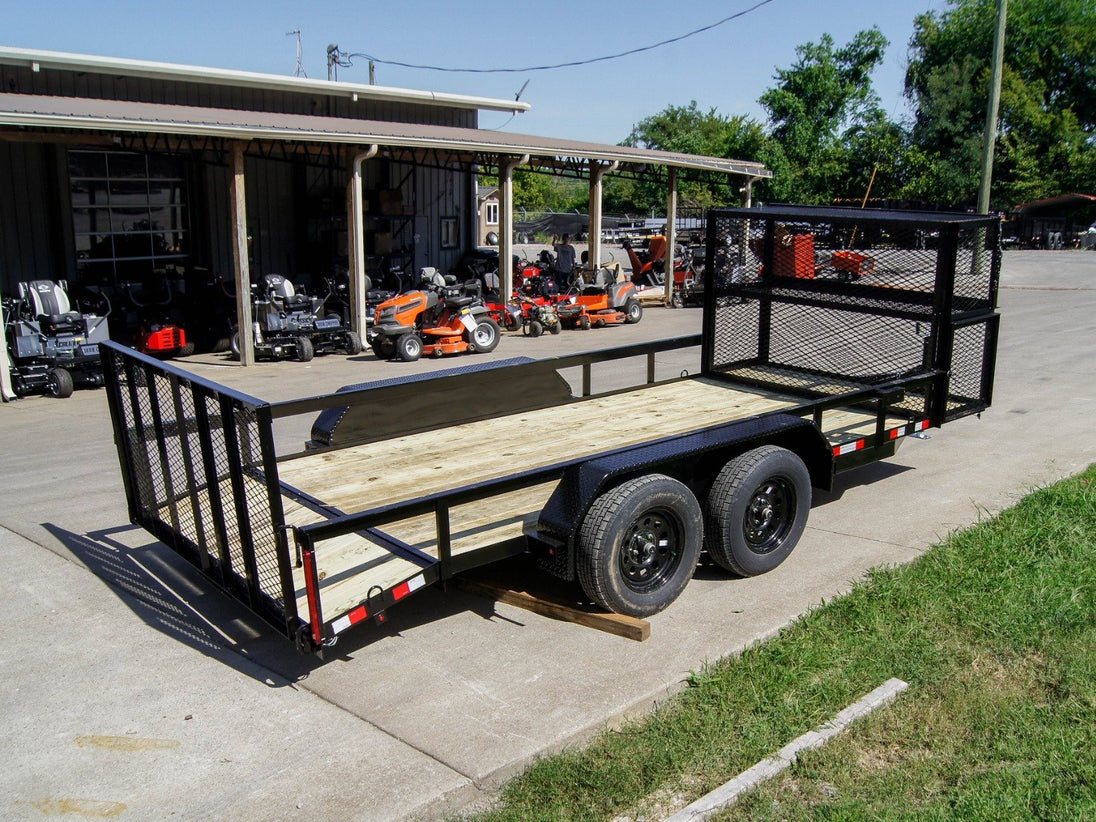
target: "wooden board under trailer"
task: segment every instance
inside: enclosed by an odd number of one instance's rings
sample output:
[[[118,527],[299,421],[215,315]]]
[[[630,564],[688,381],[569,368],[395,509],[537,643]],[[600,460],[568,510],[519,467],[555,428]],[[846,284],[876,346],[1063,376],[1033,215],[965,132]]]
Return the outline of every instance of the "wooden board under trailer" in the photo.
[[[279,476],[285,497],[286,525],[297,526],[323,521],[323,515],[292,500],[304,494],[345,515],[572,459],[766,414],[803,407],[803,398],[698,377],[637,388],[629,392],[590,397],[573,403],[369,443],[288,458],[279,463]],[[316,544],[317,567],[322,607],[326,620],[348,611],[364,601],[372,588],[388,589],[416,577],[422,569],[355,533]],[[454,556],[522,536],[525,526],[533,526],[555,487],[555,481],[453,507],[450,513],[452,552]],[[877,422],[874,413],[834,408],[823,413],[823,432],[833,445],[873,434]],[[438,557],[434,516],[421,516],[384,526],[385,532],[431,556]],[[308,614],[303,570],[295,570],[296,601],[301,615]]]

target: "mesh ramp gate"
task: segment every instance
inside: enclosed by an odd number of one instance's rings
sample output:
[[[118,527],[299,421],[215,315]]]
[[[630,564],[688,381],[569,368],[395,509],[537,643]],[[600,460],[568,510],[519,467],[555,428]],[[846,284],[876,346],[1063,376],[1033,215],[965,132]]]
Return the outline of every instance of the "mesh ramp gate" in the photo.
[[[954,214],[892,212],[796,206],[709,211],[706,255],[704,371],[809,397],[827,397],[883,384],[906,384],[903,398],[891,409],[925,417],[935,426],[982,410],[990,405],[999,316],[995,313],[1000,265],[999,222],[996,218]]]
[[[251,397],[210,383],[112,342],[101,345],[108,396],[131,521],[142,526],[291,638],[299,628],[291,560],[277,476],[270,405]]]

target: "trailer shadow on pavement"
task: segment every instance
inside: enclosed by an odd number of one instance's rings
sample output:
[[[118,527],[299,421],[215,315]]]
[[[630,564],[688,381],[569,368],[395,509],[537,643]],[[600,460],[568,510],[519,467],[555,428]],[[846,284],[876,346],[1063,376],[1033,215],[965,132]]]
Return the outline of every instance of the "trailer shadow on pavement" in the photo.
[[[400,639],[401,633],[452,617],[456,613],[475,613],[484,619],[520,623],[498,613],[492,600],[455,590],[424,592],[420,597],[421,608],[396,611],[382,624],[368,626],[341,639],[337,647],[326,648],[323,657],[299,653],[287,639],[203,577],[160,542],[149,539],[145,530],[130,524],[78,534],[46,521],[41,526],[108,586],[129,609],[148,626],[269,687],[295,687],[320,666],[350,659],[350,653],[379,641]]]
[[[869,486],[916,469],[910,466],[884,461],[868,464],[847,472],[837,475],[834,479],[833,487],[829,490],[814,489],[812,496],[812,508],[818,507],[839,501],[846,492],[855,488]]]

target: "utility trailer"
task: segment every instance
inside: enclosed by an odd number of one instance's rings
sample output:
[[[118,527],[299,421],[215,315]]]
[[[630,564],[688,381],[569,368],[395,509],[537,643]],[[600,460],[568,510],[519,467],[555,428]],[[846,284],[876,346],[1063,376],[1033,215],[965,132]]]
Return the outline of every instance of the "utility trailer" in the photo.
[[[340,389],[330,395],[267,403],[112,343],[103,346],[108,393],[130,516],[306,651],[320,652],[356,623],[384,619],[387,610],[425,588],[474,567],[529,552],[546,572],[579,582],[590,599],[612,611],[644,617],[670,605],[691,577],[701,551],[735,575],[768,572],[785,560],[805,527],[813,487],[828,489],[836,474],[893,455],[906,436],[983,410],[990,404],[998,329],[999,225],[997,219],[965,215],[795,207],[711,210],[707,223],[702,334],[546,360],[510,360]],[[656,380],[656,356],[700,345],[700,373]],[[594,392],[594,379],[634,358],[646,359],[646,377],[631,387]],[[312,423],[307,449],[281,454],[274,425]],[[856,278],[848,277],[848,259],[859,260]]]

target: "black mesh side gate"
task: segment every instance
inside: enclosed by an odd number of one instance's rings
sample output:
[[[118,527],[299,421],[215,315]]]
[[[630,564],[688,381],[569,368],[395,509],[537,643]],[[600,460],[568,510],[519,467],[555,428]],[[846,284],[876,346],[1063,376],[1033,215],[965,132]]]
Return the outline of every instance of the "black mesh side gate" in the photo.
[[[887,410],[927,418],[934,426],[982,410],[990,404],[998,324],[996,305],[1000,261],[998,220],[967,215],[780,206],[755,209],[715,210],[709,213],[706,255],[704,371],[810,398],[826,398],[879,386],[903,386],[902,397]]]
[[[219,585],[290,637],[299,627],[290,556],[277,477],[270,408],[261,401],[206,382],[176,368],[113,343],[101,345],[107,389],[131,521],[147,529]]]

